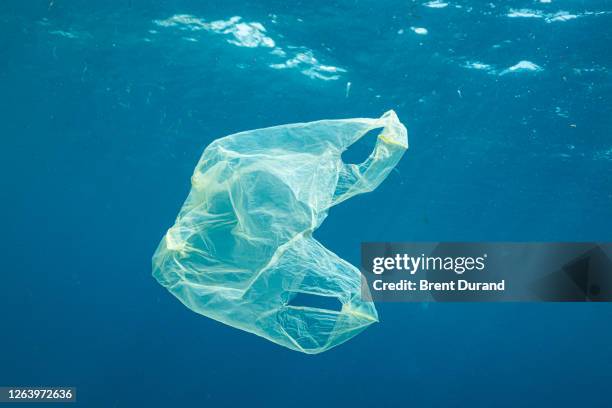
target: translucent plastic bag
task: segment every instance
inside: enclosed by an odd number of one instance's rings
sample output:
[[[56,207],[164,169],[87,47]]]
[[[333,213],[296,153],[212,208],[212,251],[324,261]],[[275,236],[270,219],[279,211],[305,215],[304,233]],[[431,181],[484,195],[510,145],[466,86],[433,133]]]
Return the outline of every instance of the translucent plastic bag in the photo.
[[[373,303],[362,300],[360,271],[321,245],[312,235],[326,217],[329,208],[355,195],[375,189],[396,165],[407,148],[407,132],[392,110],[377,119],[328,120],[280,126],[243,132],[216,140],[206,148],[192,176],[192,188],[175,222],[163,238],[153,258],[153,274],[157,280],[193,311],[240,329],[256,334],[286,347],[306,353],[319,353],[348,340],[376,321],[378,317]],[[367,160],[359,165],[342,163],[341,153],[369,131],[382,127],[374,150]],[[336,310],[309,305],[294,304],[293,299],[304,294],[325,299],[337,299],[342,309]]]

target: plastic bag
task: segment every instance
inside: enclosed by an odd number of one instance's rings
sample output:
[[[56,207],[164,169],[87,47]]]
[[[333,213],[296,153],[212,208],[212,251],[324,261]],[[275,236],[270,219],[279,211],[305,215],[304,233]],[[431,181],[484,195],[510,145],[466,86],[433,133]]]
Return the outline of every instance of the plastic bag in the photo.
[[[311,235],[326,218],[329,208],[355,195],[375,189],[396,165],[407,148],[407,131],[392,110],[377,119],[325,120],[246,131],[216,140],[206,148],[192,176],[192,188],[175,222],[163,238],[153,258],[153,276],[191,310],[237,328],[256,334],[288,348],[307,353],[319,353],[348,340],[379,319],[374,304],[362,300],[360,271],[321,245]],[[342,163],[341,154],[367,132],[381,127],[373,153],[360,165]],[[339,301],[341,310],[292,303],[297,296],[304,296]]]

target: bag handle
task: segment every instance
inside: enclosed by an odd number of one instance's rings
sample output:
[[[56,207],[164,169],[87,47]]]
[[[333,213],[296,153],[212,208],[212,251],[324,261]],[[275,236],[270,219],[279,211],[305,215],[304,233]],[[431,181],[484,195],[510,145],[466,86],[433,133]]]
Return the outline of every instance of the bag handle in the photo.
[[[340,168],[338,181],[330,207],[356,195],[374,190],[384,180],[399,161],[408,147],[407,130],[392,109],[377,119],[371,119],[364,131],[349,144],[345,146],[345,150],[371,130],[381,128],[383,129],[378,136],[374,149],[368,158],[361,164],[351,164],[342,162],[342,167]]]

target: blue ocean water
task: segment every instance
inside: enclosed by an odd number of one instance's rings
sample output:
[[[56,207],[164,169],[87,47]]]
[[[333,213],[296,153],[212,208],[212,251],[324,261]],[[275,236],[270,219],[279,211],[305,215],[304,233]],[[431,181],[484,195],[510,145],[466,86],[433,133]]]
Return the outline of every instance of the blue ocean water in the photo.
[[[606,1],[551,0],[502,2],[452,1],[186,1],[7,1],[0,3],[0,122],[3,226],[0,295],[0,385],[76,385],[79,405],[88,407],[247,406],[608,406],[612,363],[612,310],[608,304],[379,304],[380,322],[340,347],[316,356],[299,354],[190,312],[151,278],[151,256],[189,191],[190,174],[204,148],[215,138],[248,129],[327,118],[375,117],[393,108],[409,130],[410,149],[391,176],[375,192],[352,199],[333,209],[316,236],[331,250],[357,265],[361,241],[493,240],[536,241],[612,240],[612,2]],[[364,142],[353,148],[355,157],[366,156],[371,146]]]

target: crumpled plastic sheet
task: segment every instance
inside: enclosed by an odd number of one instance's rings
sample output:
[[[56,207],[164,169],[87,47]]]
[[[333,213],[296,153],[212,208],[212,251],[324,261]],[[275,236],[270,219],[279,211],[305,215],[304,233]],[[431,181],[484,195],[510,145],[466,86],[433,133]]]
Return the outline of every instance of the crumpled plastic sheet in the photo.
[[[348,340],[379,319],[374,304],[364,300],[361,291],[361,276],[359,270],[333,253],[313,238],[312,234],[325,219],[331,207],[358,194],[374,190],[396,165],[408,147],[407,132],[392,110],[377,119],[326,120],[245,131],[216,140],[206,148],[191,178],[192,188],[174,224],[166,233],[153,257],[153,276],[191,310],[226,324],[258,335],[288,348],[310,354],[322,352]],[[362,164],[345,164],[340,157],[347,148],[371,130],[381,128],[372,154]],[[291,303],[296,296],[303,295],[339,300],[340,310]]]

